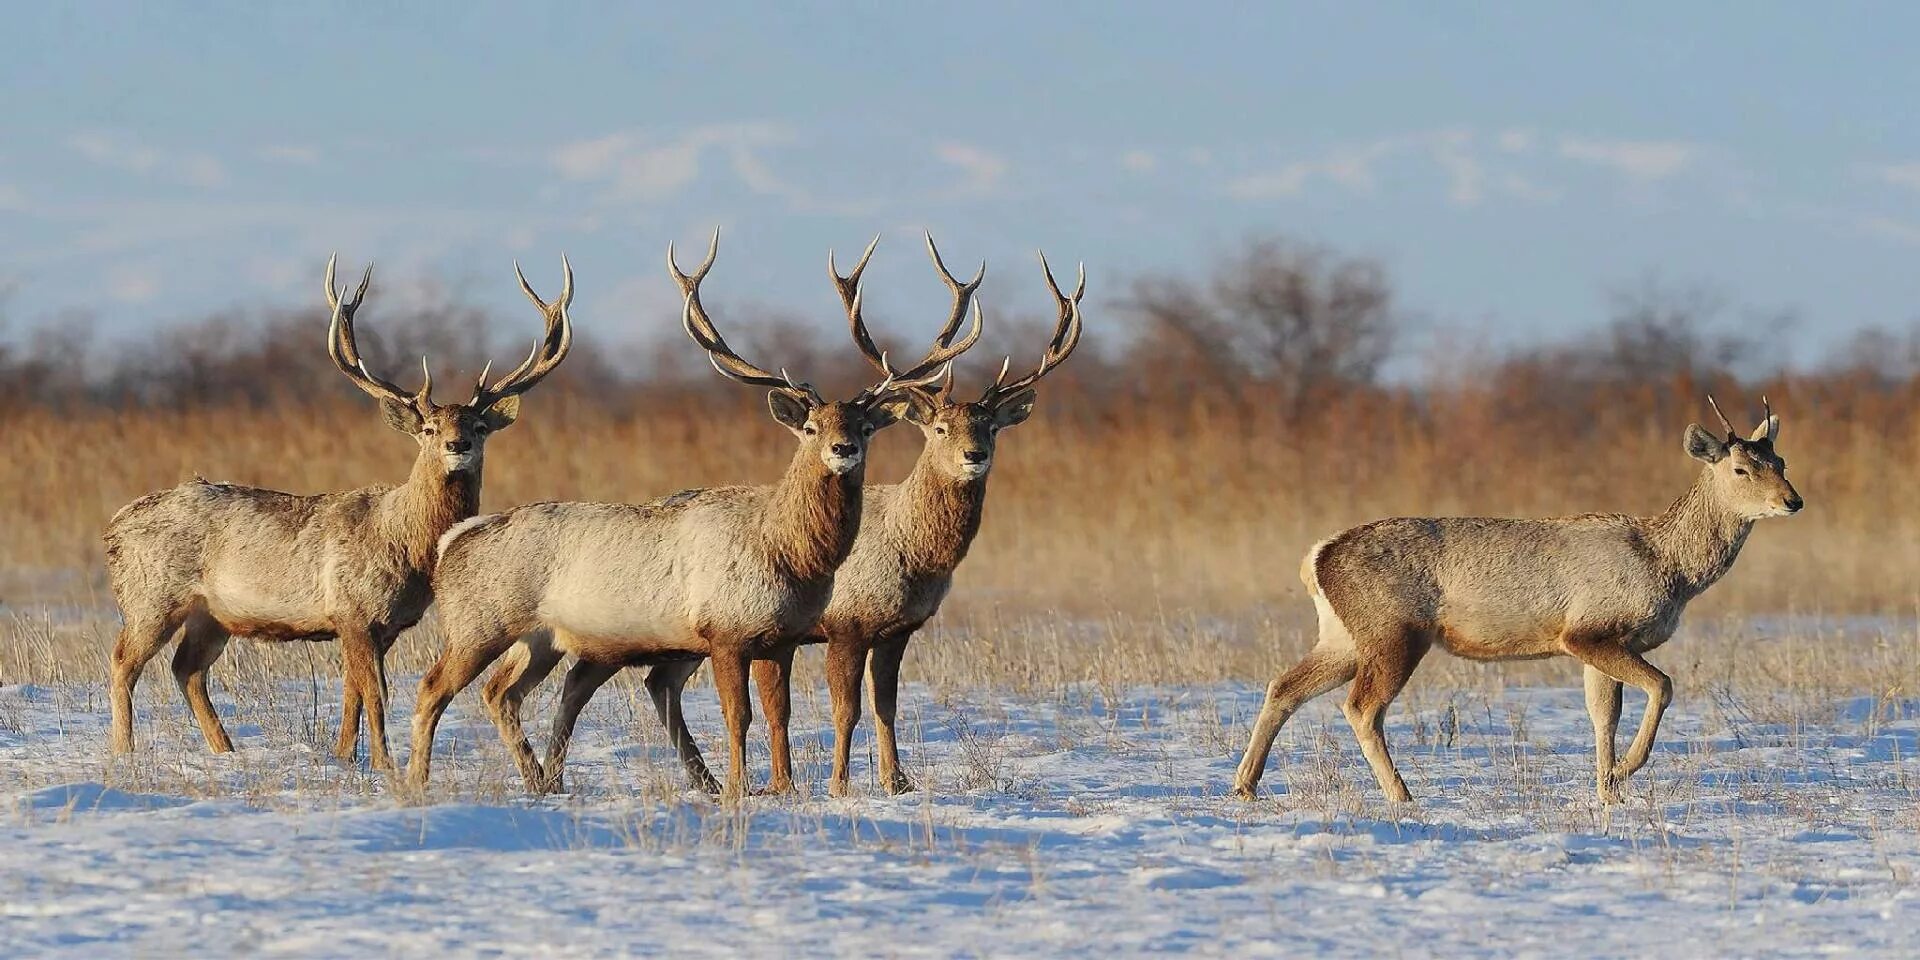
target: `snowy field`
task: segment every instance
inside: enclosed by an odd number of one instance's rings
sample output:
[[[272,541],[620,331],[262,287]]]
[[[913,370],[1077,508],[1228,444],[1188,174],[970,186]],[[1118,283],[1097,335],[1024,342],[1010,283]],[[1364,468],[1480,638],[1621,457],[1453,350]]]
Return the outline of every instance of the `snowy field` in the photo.
[[[796,695],[796,759],[810,797],[751,799],[732,809],[687,791],[631,677],[609,686],[586,716],[566,796],[526,800],[472,693],[458,699],[442,730],[437,779],[424,806],[398,801],[380,776],[327,759],[338,686],[284,683],[266,704],[217,697],[241,748],[229,758],[207,756],[161,668],[142,684],[141,753],[109,763],[104,691],[84,684],[0,687],[0,952],[9,955],[640,955],[1055,956],[1096,945],[1109,954],[1588,956],[1916,955],[1920,812],[1912,759],[1920,742],[1920,708],[1898,697],[1860,697],[1813,721],[1774,722],[1764,709],[1682,689],[1652,765],[1631,783],[1631,803],[1608,811],[1592,802],[1590,729],[1577,686],[1429,695],[1390,713],[1389,734],[1418,804],[1402,809],[1382,803],[1331,696],[1309,706],[1284,732],[1258,804],[1223,797],[1260,691],[1249,687],[1137,688],[1106,696],[1088,685],[1027,696],[942,697],[916,686],[902,699],[908,768],[927,789],[903,797],[825,798],[826,713],[821,690]],[[689,689],[693,725],[712,747],[720,727],[710,688]],[[412,678],[400,678],[398,716],[407,717]],[[529,705],[534,730],[549,712],[544,698]],[[856,754],[856,783],[871,783],[871,765]]]

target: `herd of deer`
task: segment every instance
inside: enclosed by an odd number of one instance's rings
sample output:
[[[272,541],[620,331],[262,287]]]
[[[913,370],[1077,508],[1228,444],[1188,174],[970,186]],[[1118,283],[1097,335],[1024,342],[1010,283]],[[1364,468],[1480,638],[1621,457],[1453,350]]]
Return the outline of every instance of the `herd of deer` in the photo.
[[[646,503],[538,503],[478,516],[486,439],[517,420],[521,396],[559,366],[571,348],[572,268],[551,304],[518,280],[544,318],[544,332],[522,364],[490,385],[484,370],[466,402],[435,404],[424,357],[422,387],[412,394],[370,372],[356,344],[355,317],[370,284],[371,266],[349,300],[327,264],[328,354],[343,375],[378,401],[388,425],[414,437],[420,448],[408,482],[307,497],[198,479],[137,499],[114,515],[104,536],[107,572],[124,621],[111,659],[112,751],[133,749],[133,688],[146,663],[177,635],[171,670],[212,751],[233,749],[207,691],[206,676],[233,635],[269,640],[339,640],[344,668],[344,705],[335,756],[352,760],[364,716],[372,765],[394,771],[385,731],[386,652],[436,602],[447,645],[418,686],[407,785],[425,787],[437,724],[452,698],[496,662],[483,699],[530,792],[558,790],[573,725],[596,690],[624,666],[647,666],[646,688],[692,782],[720,792],[683,720],[681,691],[702,660],[710,661],[728,737],[727,796],[745,793],[750,665],[771,730],[771,792],[791,791],[789,672],[797,645],[824,642],[835,738],[830,793],[850,791],[849,752],[867,674],[878,733],[879,782],[890,793],[914,789],[900,767],[895,728],[899,673],[908,639],[936,613],[979,528],[998,433],[1031,415],[1036,385],[1079,345],[1085,276],[1066,294],[1040,257],[1058,320],[1037,368],[1009,380],[1010,361],[976,401],[955,400],[951,362],[979,340],[984,319],[974,299],[985,265],[966,283],[949,273],[929,236],[926,249],[953,298],[947,320],[919,361],[899,370],[865,329],[860,279],[875,245],[844,276],[828,261],[857,348],[879,378],[849,400],[829,401],[809,384],[750,363],[727,344],[699,299],[717,253],[717,230],[703,262],[689,275],[668,251],[669,269],[683,296],[682,327],[724,377],[769,389],[769,410],[799,444],[778,483],[688,490]],[[1672,682],[1642,656],[1671,637],[1685,605],[1729,570],[1756,519],[1796,513],[1803,505],[1775,448],[1781,421],[1770,412],[1743,438],[1713,404],[1725,436],[1689,424],[1684,449],[1705,464],[1693,486],[1658,517],[1595,514],[1553,519],[1397,518],[1360,525],[1313,546],[1299,572],[1319,616],[1319,639],[1302,661],[1270,683],[1233,790],[1252,798],[1279,729],[1304,702],[1350,682],[1344,712],[1387,798],[1411,800],[1383,739],[1383,714],[1432,645],[1479,661],[1571,656],[1583,663],[1600,799],[1617,803],[1621,782],[1647,762]],[[866,450],[874,433],[902,418],[920,427],[926,444],[908,477],[897,485],[865,485]],[[519,717],[524,699],[569,654],[573,658],[543,761],[530,746]],[[1623,682],[1649,695],[1643,719],[1624,759],[1614,759]]]

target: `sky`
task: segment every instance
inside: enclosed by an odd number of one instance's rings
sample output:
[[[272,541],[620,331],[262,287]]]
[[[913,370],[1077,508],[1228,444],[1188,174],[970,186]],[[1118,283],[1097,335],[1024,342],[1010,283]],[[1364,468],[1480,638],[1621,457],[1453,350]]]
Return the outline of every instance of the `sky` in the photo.
[[[1920,123],[1914,119],[1920,6],[1885,4],[1017,4],[592,5],[147,3],[31,4],[6,0],[0,66],[0,312],[21,324],[90,323],[112,337],[230,309],[314,301],[326,255],[381,265],[376,300],[451,291],[484,305],[524,311],[510,272],[517,259],[539,289],[556,288],[562,251],[578,272],[575,324],[602,337],[674,326],[679,306],[663,264],[669,240],[696,254],[714,225],[724,227],[720,258],[706,289],[710,305],[757,303],[831,322],[839,308],[822,269],[830,246],[847,258],[877,232],[885,236],[868,278],[875,315],[938,324],[947,302],[918,245],[930,229],[956,271],[985,259],[987,311],[1038,312],[1048,303],[1031,251],[1088,265],[1090,342],[1129,278],[1151,271],[1199,275],[1251,235],[1284,235],[1384,262],[1407,310],[1440,336],[1475,330],[1506,341],[1564,335],[1602,321],[1610,291],[1650,279],[1716,291],[1743,315],[1798,315],[1778,350],[1809,357],[1865,325],[1907,328],[1920,310]]]

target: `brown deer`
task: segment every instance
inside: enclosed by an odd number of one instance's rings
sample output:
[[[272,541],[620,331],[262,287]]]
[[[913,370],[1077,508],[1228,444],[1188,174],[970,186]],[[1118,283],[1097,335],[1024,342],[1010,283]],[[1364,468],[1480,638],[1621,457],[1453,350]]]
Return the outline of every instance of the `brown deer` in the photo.
[[[393,769],[385,735],[385,654],[400,633],[418,621],[431,600],[430,583],[440,536],[477,511],[487,437],[516,421],[521,396],[555,369],[571,348],[572,271],[562,258],[566,277],[558,300],[548,305],[521,276],[521,288],[545,316],[545,331],[523,363],[490,387],[484,370],[469,401],[436,405],[424,357],[422,387],[412,394],[369,372],[356,343],[354,319],[371,282],[369,265],[352,300],[342,303],[331,258],[326,271],[329,357],[353,384],[379,401],[387,425],[414,437],[420,450],[407,483],[307,496],[196,479],[140,498],[115,513],[104,535],[107,573],[124,622],[112,656],[112,751],[133,749],[132,691],[146,663],[177,633],[181,634],[171,668],[211,750],[229,752],[233,745],[208,697],[205,677],[233,635],[276,641],[339,639],[344,663],[344,706],[335,756],[351,761],[365,712],[371,761],[376,768]]]
[[[1303,703],[1352,680],[1344,712],[1383,792],[1395,803],[1412,800],[1382,736],[1384,713],[1428,650],[1436,644],[1459,657],[1488,661],[1570,656],[1584,664],[1586,700],[1596,737],[1596,792],[1603,803],[1619,803],[1621,784],[1648,761],[1661,717],[1673,697],[1671,680],[1642,656],[1670,639],[1687,604],[1730,570],[1756,519],[1797,513],[1805,503],[1785,477],[1786,464],[1775,449],[1781,421],[1771,414],[1744,440],[1708,398],[1727,435],[1722,440],[1695,423],[1685,431],[1685,452],[1705,464],[1692,487],[1658,517],[1595,514],[1553,519],[1403,518],[1364,523],[1313,546],[1299,572],[1319,614],[1319,640],[1302,661],[1272,682],[1236,776],[1235,793],[1252,798],[1278,730]],[[1614,761],[1623,682],[1643,690],[1649,698],[1639,729],[1623,760]]]
[[[893,422],[903,404],[896,391],[940,377],[940,369],[979,339],[979,317],[969,337],[932,351],[911,369],[897,372],[883,362],[884,377],[848,401],[826,401],[811,385],[756,367],[728,346],[699,301],[699,286],[717,257],[717,230],[705,259],[691,275],[681,272],[669,247],[669,269],[684,294],[683,327],[723,376],[769,389],[770,412],[799,442],[784,477],[773,486],[712,488],[684,492],[649,504],[537,503],[464,523],[444,540],[434,583],[448,646],[421,682],[414,720],[409,780],[422,788],[430,775],[432,741],[439,720],[453,696],[524,637],[524,649],[488,704],[530,790],[545,789],[549,781],[519,728],[518,705],[564,654],[579,658],[563,693],[563,710],[577,714],[596,687],[624,666],[668,664],[668,671],[689,673],[701,658],[710,658],[730,739],[729,797],[746,792],[745,753],[751,711],[746,688],[751,659],[792,642],[815,624],[828,601],[836,571],[847,556],[860,523],[867,443],[875,432]],[[857,337],[866,336],[857,293],[847,311]]]

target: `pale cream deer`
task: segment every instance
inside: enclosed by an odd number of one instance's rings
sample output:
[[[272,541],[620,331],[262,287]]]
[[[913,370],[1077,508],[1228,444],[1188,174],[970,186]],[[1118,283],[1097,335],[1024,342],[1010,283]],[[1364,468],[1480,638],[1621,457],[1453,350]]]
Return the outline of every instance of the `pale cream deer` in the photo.
[[[355,385],[378,400],[388,425],[415,438],[419,448],[408,482],[314,496],[197,480],[139,498],[116,513],[105,532],[106,569],[124,621],[111,663],[111,750],[124,753],[134,746],[132,694],[143,667],[177,633],[181,636],[171,668],[211,750],[226,753],[233,745],[206,693],[206,675],[233,635],[276,641],[339,639],[344,663],[344,706],[335,756],[351,760],[365,713],[371,763],[384,770],[393,767],[385,736],[386,679],[383,656],[400,633],[417,622],[432,599],[429,587],[439,537],[478,508],[485,443],[490,435],[516,421],[521,395],[553,371],[571,349],[571,267],[558,299],[549,305],[520,277],[521,288],[543,314],[546,329],[523,364],[489,387],[485,370],[466,403],[435,404],[425,358],[420,391],[409,393],[368,371],[355,340],[355,316],[371,281],[369,265],[352,300],[342,303],[330,258],[325,275],[330,316],[327,350],[336,367]]]

